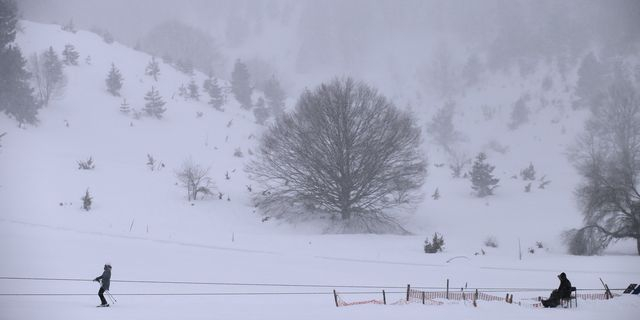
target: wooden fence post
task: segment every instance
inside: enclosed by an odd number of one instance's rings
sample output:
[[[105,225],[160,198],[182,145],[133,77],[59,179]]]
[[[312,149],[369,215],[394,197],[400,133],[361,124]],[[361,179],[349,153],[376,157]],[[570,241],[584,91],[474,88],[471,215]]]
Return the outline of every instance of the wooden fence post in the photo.
[[[383,302],[386,306],[386,297],[385,290],[382,290],[383,298]]]
[[[448,301],[449,297],[449,279],[447,279],[446,292],[446,298]]]
[[[333,291],[335,303],[336,307],[340,306],[338,304],[337,294],[335,288]]]
[[[477,307],[477,303],[478,295],[479,295],[478,293],[478,289],[476,289],[473,299],[473,306],[476,307]]]
[[[425,304],[425,293],[426,292],[422,291],[422,304]]]
[[[406,300],[408,303],[409,299],[410,285],[410,284],[407,285],[407,291]]]

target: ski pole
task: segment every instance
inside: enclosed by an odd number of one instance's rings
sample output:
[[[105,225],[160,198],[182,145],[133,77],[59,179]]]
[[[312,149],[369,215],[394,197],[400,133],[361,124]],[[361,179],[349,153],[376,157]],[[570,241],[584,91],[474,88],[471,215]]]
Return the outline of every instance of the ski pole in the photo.
[[[108,290],[106,292],[107,294],[113,302],[113,303],[117,303],[117,301]]]

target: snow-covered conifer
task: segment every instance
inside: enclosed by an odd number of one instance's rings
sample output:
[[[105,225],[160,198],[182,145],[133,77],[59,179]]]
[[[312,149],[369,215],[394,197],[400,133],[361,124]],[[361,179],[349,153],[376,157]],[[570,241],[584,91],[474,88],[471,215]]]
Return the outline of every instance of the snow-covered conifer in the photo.
[[[269,111],[266,107],[265,100],[261,97],[260,97],[257,102],[255,108],[254,106],[253,111],[256,121],[257,124],[264,125],[266,121],[269,116]]]
[[[472,185],[472,189],[475,190],[478,197],[484,197],[493,194],[493,190],[498,186],[499,179],[495,178],[492,173],[495,168],[496,167],[484,162],[487,158],[485,153],[481,152],[477,156],[474,162],[473,167],[469,175],[471,179]]]
[[[188,90],[187,97],[190,99],[198,101],[200,96],[199,92],[199,88],[194,79],[191,79],[191,80],[188,85]]]
[[[115,66],[116,65],[112,63],[111,68],[107,77],[105,81],[106,81],[107,91],[113,95],[115,96],[119,96],[120,94],[119,92],[122,87],[123,83],[123,78],[120,72]]]
[[[146,94],[145,98],[144,98],[146,102],[145,106],[143,110],[145,111],[147,115],[156,117],[156,118],[160,119],[166,110],[164,107],[165,103],[157,90],[152,86],[151,90]]]
[[[66,44],[64,49],[62,53],[63,57],[63,60],[64,64],[69,65],[74,65],[74,66],[78,65],[79,53],[76,51],[74,46],[70,44]]]
[[[203,88],[208,94],[210,99],[208,103],[216,109],[222,111],[222,106],[224,103],[225,98],[223,94],[222,90],[218,84],[217,79],[210,76],[209,78],[205,80],[203,84]]]
[[[284,110],[285,103],[284,102],[286,97],[284,91],[281,87],[279,81],[273,75],[272,78],[267,81],[264,86],[264,93],[266,101],[272,115],[277,116],[281,114]]]
[[[237,101],[240,102],[242,108],[246,109],[250,109],[252,106],[251,96],[252,92],[252,88],[250,84],[250,76],[246,65],[238,59],[235,63],[231,78],[232,91]]]
[[[156,60],[154,55],[152,59],[147,66],[145,70],[145,74],[154,78],[154,82],[155,81],[159,80],[157,79],[160,74],[160,71],[159,64]]]

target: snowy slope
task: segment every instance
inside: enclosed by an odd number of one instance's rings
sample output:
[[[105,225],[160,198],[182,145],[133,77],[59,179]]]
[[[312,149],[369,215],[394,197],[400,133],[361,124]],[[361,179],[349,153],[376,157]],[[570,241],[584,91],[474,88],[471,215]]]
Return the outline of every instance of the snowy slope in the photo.
[[[41,125],[20,130],[13,121],[0,114],[0,132],[6,131],[0,155],[0,276],[93,279],[107,260],[114,264],[114,280],[143,280],[307,284],[393,286],[443,286],[447,277],[455,287],[545,288],[541,293],[515,293],[519,299],[545,295],[558,284],[555,275],[564,270],[578,288],[601,288],[598,278],[603,277],[612,288],[620,288],[640,278],[640,262],[631,244],[622,242],[605,257],[568,257],[558,239],[561,230],[579,225],[580,217],[572,192],[579,180],[563,153],[581,128],[585,115],[568,109],[569,95],[561,88],[542,93],[535,80],[525,84],[508,78],[491,80],[489,87],[469,93],[459,103],[456,125],[468,139],[459,146],[472,157],[479,151],[487,151],[501,181],[494,197],[479,199],[470,194],[470,183],[463,179],[451,179],[444,153],[425,138],[430,161],[429,174],[424,190],[427,195],[414,213],[400,217],[412,236],[378,235],[325,235],[322,222],[291,224],[271,220],[263,222],[250,203],[249,180],[242,171],[250,149],[254,149],[261,131],[250,112],[242,111],[231,95],[223,113],[215,110],[202,101],[185,101],[176,91],[191,78],[162,63],[158,83],[143,72],[151,57],[116,43],[108,45],[95,34],[82,31],[74,34],[61,31],[58,26],[23,21],[24,32],[18,35],[18,43],[26,56],[53,46],[59,53],[68,42],[81,54],[80,65],[65,68],[68,81],[65,93],[40,112]],[[88,282],[56,282],[0,280],[0,293],[81,293],[89,296],[29,297],[0,296],[0,319],[83,319],[87,318],[184,319],[235,318],[246,319],[342,318],[347,319],[414,317],[428,315],[435,318],[542,318],[557,317],[586,319],[613,316],[627,320],[640,306],[640,299],[629,297],[608,301],[585,301],[578,310],[536,310],[497,303],[483,303],[476,309],[460,303],[441,306],[361,306],[335,308],[330,288],[294,287],[146,285],[114,282],[112,291],[119,301],[113,309],[96,310],[95,284]],[[189,203],[174,174],[187,157],[208,168],[222,197]],[[154,85],[168,104],[163,120],[143,117],[139,121],[118,111],[123,98],[139,111],[144,104],[143,96]],[[513,103],[525,86],[533,97],[530,106],[541,111],[531,116],[531,122],[512,132],[505,126]],[[510,177],[531,163],[552,182],[546,189],[523,193],[525,182]],[[133,293],[170,293],[271,292],[322,292],[318,295],[210,296],[128,296]],[[119,68],[125,79],[120,99],[107,94],[104,81],[112,62]],[[446,251],[438,255],[424,255],[421,242],[435,231],[445,234]],[[88,187],[94,199],[93,209],[87,213],[80,208],[80,198]],[[484,249],[488,255],[475,256],[487,236],[495,236],[501,246]],[[541,95],[564,102],[566,108],[538,107]],[[97,167],[90,171],[78,170],[76,162],[92,156]],[[493,120],[484,120],[480,108],[485,103],[499,110]],[[149,153],[166,167],[153,172],[145,165]],[[503,154],[487,147],[493,139],[510,150]],[[377,294],[345,296],[348,301],[379,298]],[[539,240],[546,246],[532,255],[525,251]],[[438,187],[443,198],[436,201],[427,196]],[[430,111],[418,114],[423,124],[431,117]],[[518,238],[523,250],[523,260],[518,260]],[[391,293],[391,302],[402,298],[403,293]],[[241,158],[232,155],[239,147],[245,155]],[[205,75],[195,74],[200,85]],[[84,63],[86,55],[91,55],[91,64]]]

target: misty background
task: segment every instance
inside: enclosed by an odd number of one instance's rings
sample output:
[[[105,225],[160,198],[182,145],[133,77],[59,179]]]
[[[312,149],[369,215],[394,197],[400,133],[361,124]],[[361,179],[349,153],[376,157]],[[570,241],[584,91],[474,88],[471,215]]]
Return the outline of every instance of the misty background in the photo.
[[[291,95],[308,85],[336,75],[351,75],[371,82],[397,101],[398,105],[408,104],[415,108],[429,107],[429,98],[448,98],[465,90],[465,85],[472,81],[480,81],[482,74],[501,72],[520,72],[524,78],[541,64],[552,65],[562,73],[572,69],[587,52],[594,51],[602,59],[626,55],[637,51],[640,35],[640,2],[632,0],[598,1],[511,1],[498,0],[482,1],[368,1],[364,0],[338,1],[242,0],[238,1],[116,0],[21,0],[18,6],[25,19],[41,22],[64,24],[71,20],[78,28],[109,32],[117,41],[158,56],[191,64],[203,72],[227,78],[236,59],[245,60],[257,88],[273,75],[278,77]],[[469,72],[477,74],[478,79],[462,78]]]

